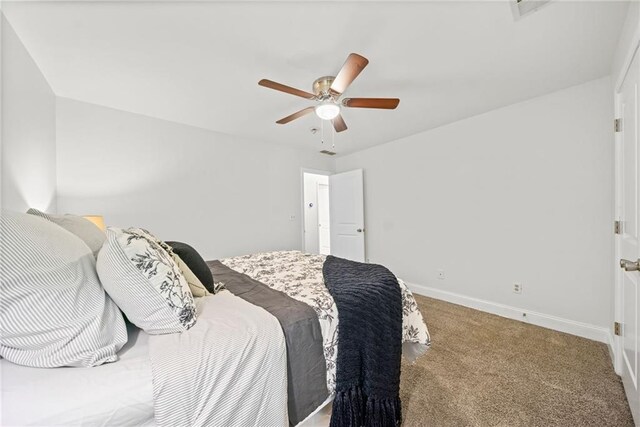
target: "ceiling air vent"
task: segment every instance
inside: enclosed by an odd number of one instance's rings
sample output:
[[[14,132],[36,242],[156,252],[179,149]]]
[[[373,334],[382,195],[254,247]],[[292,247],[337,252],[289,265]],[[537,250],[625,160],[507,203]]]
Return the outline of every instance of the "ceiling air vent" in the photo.
[[[320,153],[332,156],[336,154],[336,152],[331,151],[327,150],[324,150],[320,151]]]
[[[548,4],[552,0],[512,0],[510,2],[514,19],[518,20],[527,15],[529,15],[537,11],[541,8]]]

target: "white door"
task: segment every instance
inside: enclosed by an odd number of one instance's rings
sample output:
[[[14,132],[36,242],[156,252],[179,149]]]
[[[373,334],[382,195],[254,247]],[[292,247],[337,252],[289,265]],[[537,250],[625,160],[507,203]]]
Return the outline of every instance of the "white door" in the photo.
[[[318,194],[318,217],[319,239],[319,253],[325,255],[330,254],[330,216],[329,185],[324,183],[318,183],[317,196]]]
[[[364,197],[363,190],[363,172],[361,169],[329,176],[330,194],[330,238],[332,255],[361,262],[365,261]]]
[[[616,162],[616,214],[621,226],[616,238],[617,261],[620,265],[617,271],[616,284],[618,308],[616,318],[621,324],[621,333],[618,347],[621,351],[620,372],[633,416],[637,424],[640,423],[640,397],[638,380],[639,326],[638,322],[640,273],[637,269],[640,256],[639,213],[638,209],[639,193],[639,177],[638,172],[639,153],[638,124],[639,120],[638,101],[638,91],[640,71],[640,64],[637,53],[617,94],[617,117],[621,118],[621,130],[617,133]]]

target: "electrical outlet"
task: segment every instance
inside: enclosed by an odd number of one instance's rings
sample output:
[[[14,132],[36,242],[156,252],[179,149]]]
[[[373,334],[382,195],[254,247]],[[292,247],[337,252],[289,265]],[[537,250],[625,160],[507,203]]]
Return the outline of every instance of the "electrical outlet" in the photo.
[[[517,294],[522,294],[523,285],[519,283],[514,283],[513,286],[513,292]]]
[[[445,273],[443,269],[438,269],[437,272],[437,278],[440,280],[444,280],[445,278]]]

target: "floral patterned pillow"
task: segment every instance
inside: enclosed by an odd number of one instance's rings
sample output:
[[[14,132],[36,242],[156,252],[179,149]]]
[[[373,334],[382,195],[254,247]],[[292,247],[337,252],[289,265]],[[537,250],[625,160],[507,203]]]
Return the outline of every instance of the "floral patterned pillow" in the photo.
[[[120,229],[111,227],[107,231],[107,240],[98,256],[97,269],[104,288],[132,323],[151,334],[161,334],[182,332],[192,327],[196,321],[196,310],[194,300],[187,281],[163,243],[149,232],[138,228]]]

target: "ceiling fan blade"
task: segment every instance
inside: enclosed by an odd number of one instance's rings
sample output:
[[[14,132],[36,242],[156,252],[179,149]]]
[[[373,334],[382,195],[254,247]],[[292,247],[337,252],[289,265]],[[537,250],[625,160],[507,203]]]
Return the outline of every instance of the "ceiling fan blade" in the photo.
[[[276,122],[278,124],[286,124],[296,119],[304,116],[314,111],[314,107],[308,107],[304,109],[290,115],[281,119]]]
[[[400,100],[396,98],[346,98],[341,102],[345,107],[354,108],[365,108],[388,109],[394,109],[399,105]]]
[[[288,86],[266,79],[263,79],[258,82],[259,85],[276,90],[297,96],[308,99],[315,99],[315,95],[292,87]]]
[[[369,62],[367,59],[360,55],[353,53],[351,53],[348,57],[343,66],[337,75],[330,88],[334,92],[340,94],[344,93],[349,86],[362,71],[366,67]]]
[[[347,126],[342,116],[338,115],[333,119],[332,120],[333,125],[336,132],[341,132],[347,130]]]

